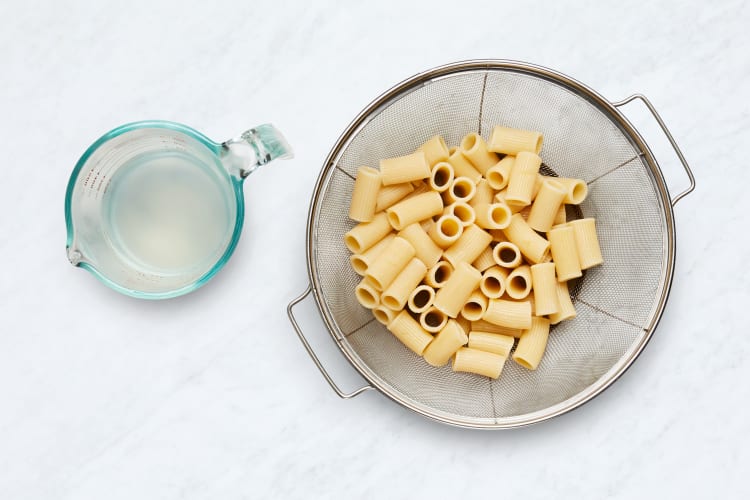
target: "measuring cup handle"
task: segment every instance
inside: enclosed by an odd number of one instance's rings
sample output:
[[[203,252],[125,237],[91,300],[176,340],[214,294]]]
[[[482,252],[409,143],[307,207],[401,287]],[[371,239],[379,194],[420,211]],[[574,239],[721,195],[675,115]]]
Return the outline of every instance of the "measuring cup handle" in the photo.
[[[350,393],[345,392],[339,388],[322,364],[305,337],[294,316],[293,311],[294,306],[301,302],[311,293],[312,288],[309,284],[304,293],[290,302],[287,308],[287,313],[291,323],[300,340],[310,356],[330,386],[338,396],[344,399],[350,399],[366,391],[375,388],[369,384]]]
[[[694,175],[683,154],[666,125],[650,101],[643,94],[634,94],[622,100],[612,103],[613,106],[618,107],[622,106],[634,100],[639,99],[642,101],[651,113],[663,131],[678,157],[684,168],[690,180],[690,186],[685,190],[680,193],[671,200],[672,206],[675,206],[677,202],[694,190],[696,185]]]
[[[293,157],[293,150],[279,130],[271,124],[264,124],[243,132],[240,136],[228,140],[221,144],[221,153],[222,161],[230,172],[241,179],[245,178],[261,166],[266,164],[275,159],[289,159]]]

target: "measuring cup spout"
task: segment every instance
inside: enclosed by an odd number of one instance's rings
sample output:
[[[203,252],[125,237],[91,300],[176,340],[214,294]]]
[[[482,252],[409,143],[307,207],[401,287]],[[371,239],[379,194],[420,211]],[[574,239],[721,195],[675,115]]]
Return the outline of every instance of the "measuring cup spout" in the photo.
[[[222,144],[222,161],[232,175],[241,179],[245,178],[259,167],[275,159],[288,159],[293,157],[293,151],[280,131],[271,124],[264,124],[246,131],[238,137],[228,140]]]

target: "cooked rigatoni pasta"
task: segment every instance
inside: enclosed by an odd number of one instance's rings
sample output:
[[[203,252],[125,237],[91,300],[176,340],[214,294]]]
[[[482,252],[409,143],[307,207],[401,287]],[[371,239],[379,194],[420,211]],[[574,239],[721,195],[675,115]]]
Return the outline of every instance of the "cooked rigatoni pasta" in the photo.
[[[510,173],[505,200],[507,204],[521,205],[525,206],[530,204],[542,159],[534,153],[520,152],[516,157]]]
[[[500,191],[506,187],[509,181],[511,171],[515,160],[515,156],[506,156],[493,166],[488,169],[485,174],[488,183],[491,188],[496,191]]]
[[[475,222],[475,212],[471,205],[465,202],[457,201],[445,207],[444,214],[448,215],[452,215],[459,219],[463,227],[469,226]]]
[[[574,233],[579,260],[581,269],[585,270],[603,263],[603,259],[599,244],[595,226],[595,220],[592,218],[585,218],[569,222],[568,225],[574,229]]]
[[[419,223],[412,223],[400,231],[397,235],[408,241],[414,248],[416,253],[416,257],[422,261],[427,268],[433,267],[441,259],[442,251],[428,235]]]
[[[387,307],[382,304],[380,304],[373,309],[372,308],[373,315],[377,321],[386,326],[394,319],[399,312],[391,309]]]
[[[474,195],[468,203],[473,207],[483,204],[489,204],[493,202],[494,192],[486,178],[482,178],[476,183]]]
[[[445,282],[444,286],[437,291],[434,302],[434,306],[452,318],[455,318],[472,293],[477,287],[482,275],[467,262],[459,261],[449,279]]]
[[[493,299],[489,301],[483,320],[501,326],[518,329],[527,329],[531,327],[532,315],[531,304],[527,301],[515,301],[500,299]]]
[[[547,254],[549,250],[549,242],[533,230],[519,214],[514,214],[508,227],[503,230],[509,241],[515,244],[523,255],[533,263],[539,263]]]
[[[574,232],[574,228],[566,224],[561,226],[552,228],[547,234],[548,241],[550,242],[550,253],[555,266],[558,281],[565,281],[582,276]]]
[[[424,281],[428,285],[436,289],[438,288],[442,288],[446,282],[451,276],[454,270],[452,265],[446,261],[439,261],[435,266],[431,267],[428,271]]]
[[[500,126],[495,126],[488,143],[488,149],[493,152],[511,155],[515,155],[521,152],[529,152],[537,154],[541,151],[543,140],[541,132],[516,129]]]
[[[483,272],[487,269],[496,265],[493,255],[493,246],[487,246],[477,258],[471,263],[478,271]]]
[[[476,321],[482,318],[487,307],[488,299],[480,290],[475,290],[468,299],[461,310],[461,316],[471,321]]]
[[[476,186],[472,180],[466,177],[456,177],[448,190],[443,193],[443,197],[447,205],[458,201],[463,202],[469,202],[473,197],[476,191]]]
[[[461,152],[474,166],[483,176],[490,167],[496,164],[499,160],[498,156],[494,153],[488,151],[487,146],[483,138],[478,134],[474,133],[470,133],[462,139],[460,147]]]
[[[409,309],[416,314],[420,313],[428,309],[433,303],[435,296],[434,288],[428,285],[418,285],[411,293],[408,299],[407,304]]]
[[[496,193],[494,197],[494,201],[499,203],[503,203],[507,204],[510,209],[512,213],[517,213],[523,210],[527,205],[523,203],[518,202],[506,201],[507,191],[507,186],[506,188]]]
[[[541,174],[538,174],[535,181],[533,191],[532,189],[532,194],[531,198],[533,202],[538,194],[540,189],[541,189],[543,182],[549,178]]]
[[[432,168],[429,180],[429,184],[432,189],[438,192],[443,192],[450,188],[454,179],[454,170],[451,164],[446,162],[437,162]]]
[[[476,217],[476,225],[485,229],[505,229],[510,223],[512,214],[508,206],[503,203],[494,203],[490,204],[480,204],[475,206],[474,209]]]
[[[559,312],[560,305],[557,295],[557,280],[555,276],[555,265],[553,262],[531,265],[531,272],[532,286],[534,293],[534,311],[537,316],[543,316]]]
[[[497,354],[507,358],[510,354],[515,342],[514,336],[503,335],[489,332],[471,330],[468,336],[468,347]]]
[[[443,252],[443,258],[449,262],[456,268],[459,262],[471,263],[476,259],[491,242],[491,235],[474,224],[465,228],[460,238],[452,245]]]
[[[506,286],[505,284],[509,274],[508,270],[502,267],[495,265],[484,271],[479,286],[480,290],[487,298],[492,299],[500,298],[505,292]]]
[[[520,338],[523,330],[519,328],[511,328],[491,323],[484,320],[471,322],[471,327],[470,331],[480,331],[509,336],[516,338]]]
[[[419,259],[414,257],[409,262],[391,283],[382,293],[380,299],[382,304],[394,310],[399,310],[404,308],[411,292],[417,287],[424,277],[427,271],[425,264]]]
[[[553,221],[553,226],[563,224],[567,222],[567,217],[565,205],[561,205]]]
[[[486,376],[495,379],[499,377],[502,371],[506,358],[500,355],[476,349],[461,347],[455,352],[452,368],[454,372],[468,372]]]
[[[377,196],[381,187],[381,176],[379,171],[370,167],[359,167],[352,192],[349,213],[349,218],[359,222],[368,222],[372,220],[376,211]]]
[[[381,291],[388,287],[391,283],[401,271],[411,260],[415,255],[415,251],[411,244],[403,238],[395,237],[384,249],[382,253],[374,260],[365,273],[365,277],[371,281],[376,290]]]
[[[556,288],[557,296],[560,307],[559,312],[549,315],[549,318],[552,325],[557,324],[565,320],[571,319],[576,317],[576,311],[571,299],[568,287],[567,282],[561,282],[557,281]]]
[[[421,356],[426,348],[434,337],[424,330],[417,321],[412,318],[407,311],[403,310],[387,325],[387,329],[393,333],[403,344],[417,354]]]
[[[375,213],[380,212],[388,208],[401,200],[415,190],[414,186],[411,183],[407,182],[406,183],[396,184],[388,186],[380,186],[376,200]]]
[[[556,178],[555,180],[565,186],[566,190],[566,196],[564,199],[564,203],[569,204],[578,205],[584,201],[588,192],[588,186],[583,180],[571,178]]]
[[[460,347],[465,346],[469,339],[466,333],[456,320],[450,319],[425,350],[423,356],[426,362],[433,366],[439,367],[445,365]]]
[[[495,261],[499,266],[507,268],[514,268],[520,265],[522,261],[521,253],[517,245],[508,241],[499,241],[493,249],[493,257]]]
[[[344,239],[345,244],[351,252],[360,254],[364,252],[387,235],[392,229],[386,214],[381,212],[375,215],[371,222],[361,223],[357,225],[345,234]]]
[[[355,295],[359,303],[364,307],[368,309],[372,309],[379,305],[380,301],[380,294],[371,280],[364,277],[355,288]]]
[[[395,234],[390,233],[363,253],[361,254],[352,254],[350,257],[350,263],[357,274],[364,276],[371,263],[378,257],[395,236]],[[577,253],[576,255],[576,264],[577,262]],[[436,261],[439,260],[439,255]]]
[[[455,152],[451,153],[448,161],[454,168],[455,176],[465,177],[469,178],[476,183],[482,178],[482,175],[462,153],[458,147]]]
[[[412,223],[421,221],[441,213],[443,209],[442,199],[439,193],[435,192],[428,192],[401,201],[386,210],[388,221],[394,229],[400,230]]]
[[[438,309],[433,305],[419,315],[419,322],[421,327],[426,331],[430,333],[437,333],[444,327],[448,320],[447,315],[442,311]]]
[[[540,362],[546,348],[549,333],[550,321],[546,318],[535,316],[530,327],[522,333],[515,350],[513,356],[514,361],[528,369],[532,370],[536,370]]]
[[[460,220],[454,215],[445,214],[440,217],[430,228],[427,232],[430,237],[439,248],[443,249],[447,248],[454,244],[462,235],[464,228]]]
[[[532,290],[532,278],[530,265],[521,265],[510,272],[505,282],[506,293],[510,298],[518,300],[526,298]]]
[[[544,232],[549,231],[561,206],[566,193],[565,187],[560,183],[552,179],[546,179],[543,183],[532,205],[527,220],[528,225],[537,231]]]
[[[447,161],[449,156],[449,151],[447,145],[442,137],[438,135],[433,137],[417,149],[423,152],[429,164],[433,166],[439,162]]]
[[[412,154],[399,157],[384,159],[380,161],[380,171],[382,178],[382,184],[385,186],[426,179],[430,176],[430,166],[423,152],[419,151]]]

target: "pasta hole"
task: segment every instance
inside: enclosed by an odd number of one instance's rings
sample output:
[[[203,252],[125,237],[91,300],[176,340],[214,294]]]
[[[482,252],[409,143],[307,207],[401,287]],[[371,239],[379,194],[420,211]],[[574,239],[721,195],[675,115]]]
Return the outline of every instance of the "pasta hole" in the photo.
[[[449,278],[451,273],[450,268],[444,265],[440,265],[435,269],[434,276],[434,281],[439,284],[444,283]]]
[[[510,283],[510,287],[514,290],[520,292],[524,292],[527,288],[527,282],[525,278],[517,275],[511,278]]]
[[[499,253],[500,260],[505,263],[512,263],[516,259],[517,255],[514,249],[507,247],[502,247]]]
[[[430,303],[432,295],[427,289],[422,289],[414,295],[413,302],[414,306],[420,309],[426,307]]]
[[[433,179],[435,186],[440,187],[444,187],[449,181],[450,175],[446,168],[440,168],[436,170]]]
[[[501,172],[495,171],[487,172],[487,180],[490,185],[493,189],[499,189],[504,183],[504,177]]]
[[[385,325],[389,324],[389,315],[383,310],[379,308],[373,310],[373,313],[376,319],[376,320]]]
[[[387,307],[391,309],[399,309],[400,305],[397,299],[391,295],[387,295],[382,297],[383,304]]]
[[[498,225],[505,225],[509,222],[510,218],[510,212],[503,205],[492,207],[491,214],[491,219]]]
[[[362,258],[361,256],[353,255],[350,260],[353,268],[358,274],[362,275],[366,272],[368,267],[366,262]]]
[[[350,235],[346,235],[345,238],[345,243],[347,247],[351,250],[356,253],[360,253],[361,251],[361,247],[358,241],[354,236]]]
[[[474,320],[478,319],[482,316],[483,312],[483,308],[479,303],[471,301],[471,302],[466,303],[463,309],[463,314],[467,319]]]
[[[366,306],[368,305],[370,306],[374,305],[377,301],[376,297],[366,288],[360,287],[356,289],[356,294],[361,303]]]
[[[397,213],[393,212],[389,212],[387,215],[389,223],[395,228],[399,228],[401,227],[400,220]]]
[[[587,188],[586,184],[582,182],[578,182],[573,186],[572,193],[572,200],[575,204],[582,202],[585,198],[587,194]]]
[[[451,238],[457,236],[461,227],[457,221],[453,219],[444,219],[441,224],[440,231],[447,237]]]
[[[454,206],[453,213],[458,219],[464,223],[468,223],[472,221],[472,212],[469,206],[463,205],[458,205]]]
[[[465,151],[469,151],[473,149],[476,145],[477,141],[477,135],[473,133],[468,135],[461,141],[461,148]]]
[[[438,311],[433,310],[428,312],[425,316],[424,319],[426,325],[433,328],[436,328],[441,326],[445,318],[444,318],[443,314]]]
[[[487,276],[484,281],[484,286],[486,291],[494,295],[499,294],[501,289],[501,285],[500,281],[497,277],[493,276]]]
[[[520,357],[515,357],[514,355],[514,360],[519,364],[525,368],[532,370],[534,369],[527,361]]]

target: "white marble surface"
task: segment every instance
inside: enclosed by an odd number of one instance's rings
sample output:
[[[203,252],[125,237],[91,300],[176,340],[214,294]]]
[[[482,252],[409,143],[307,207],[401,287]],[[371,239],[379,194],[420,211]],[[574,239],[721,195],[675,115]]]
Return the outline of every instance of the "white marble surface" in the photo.
[[[0,386],[0,499],[466,498],[520,496],[527,498],[748,498],[750,488],[744,476],[750,465],[750,384],[747,264],[750,203],[747,199],[750,83],[750,7],[742,1],[576,2],[430,2],[247,2],[27,2],[0,2],[0,130],[5,158],[0,189]],[[298,342],[285,316],[285,304],[306,287],[304,236],[308,200],[325,154],[352,117],[378,93],[415,72],[455,60],[484,57],[523,59],[568,73],[615,100],[640,90],[655,102],[694,168],[699,188],[676,206],[678,257],[673,289],[664,318],[651,343],[631,369],[604,394],[575,412],[531,428],[502,432],[477,432],[446,427],[413,414],[373,391],[347,402],[332,393]],[[78,156],[101,133],[121,123],[147,118],[169,119],[192,125],[219,141],[264,120],[276,122],[296,148],[297,159],[259,170],[247,184],[248,214],[244,236],[229,266],[207,286],[193,295],[165,302],[141,302],[109,291],[87,274],[66,263],[63,203],[66,181]],[[359,383],[324,331],[310,303],[301,308],[302,322],[338,380],[350,388]],[[660,157],[674,193],[688,183],[671,153],[664,147]],[[648,120],[643,121],[655,144],[663,142]]]

